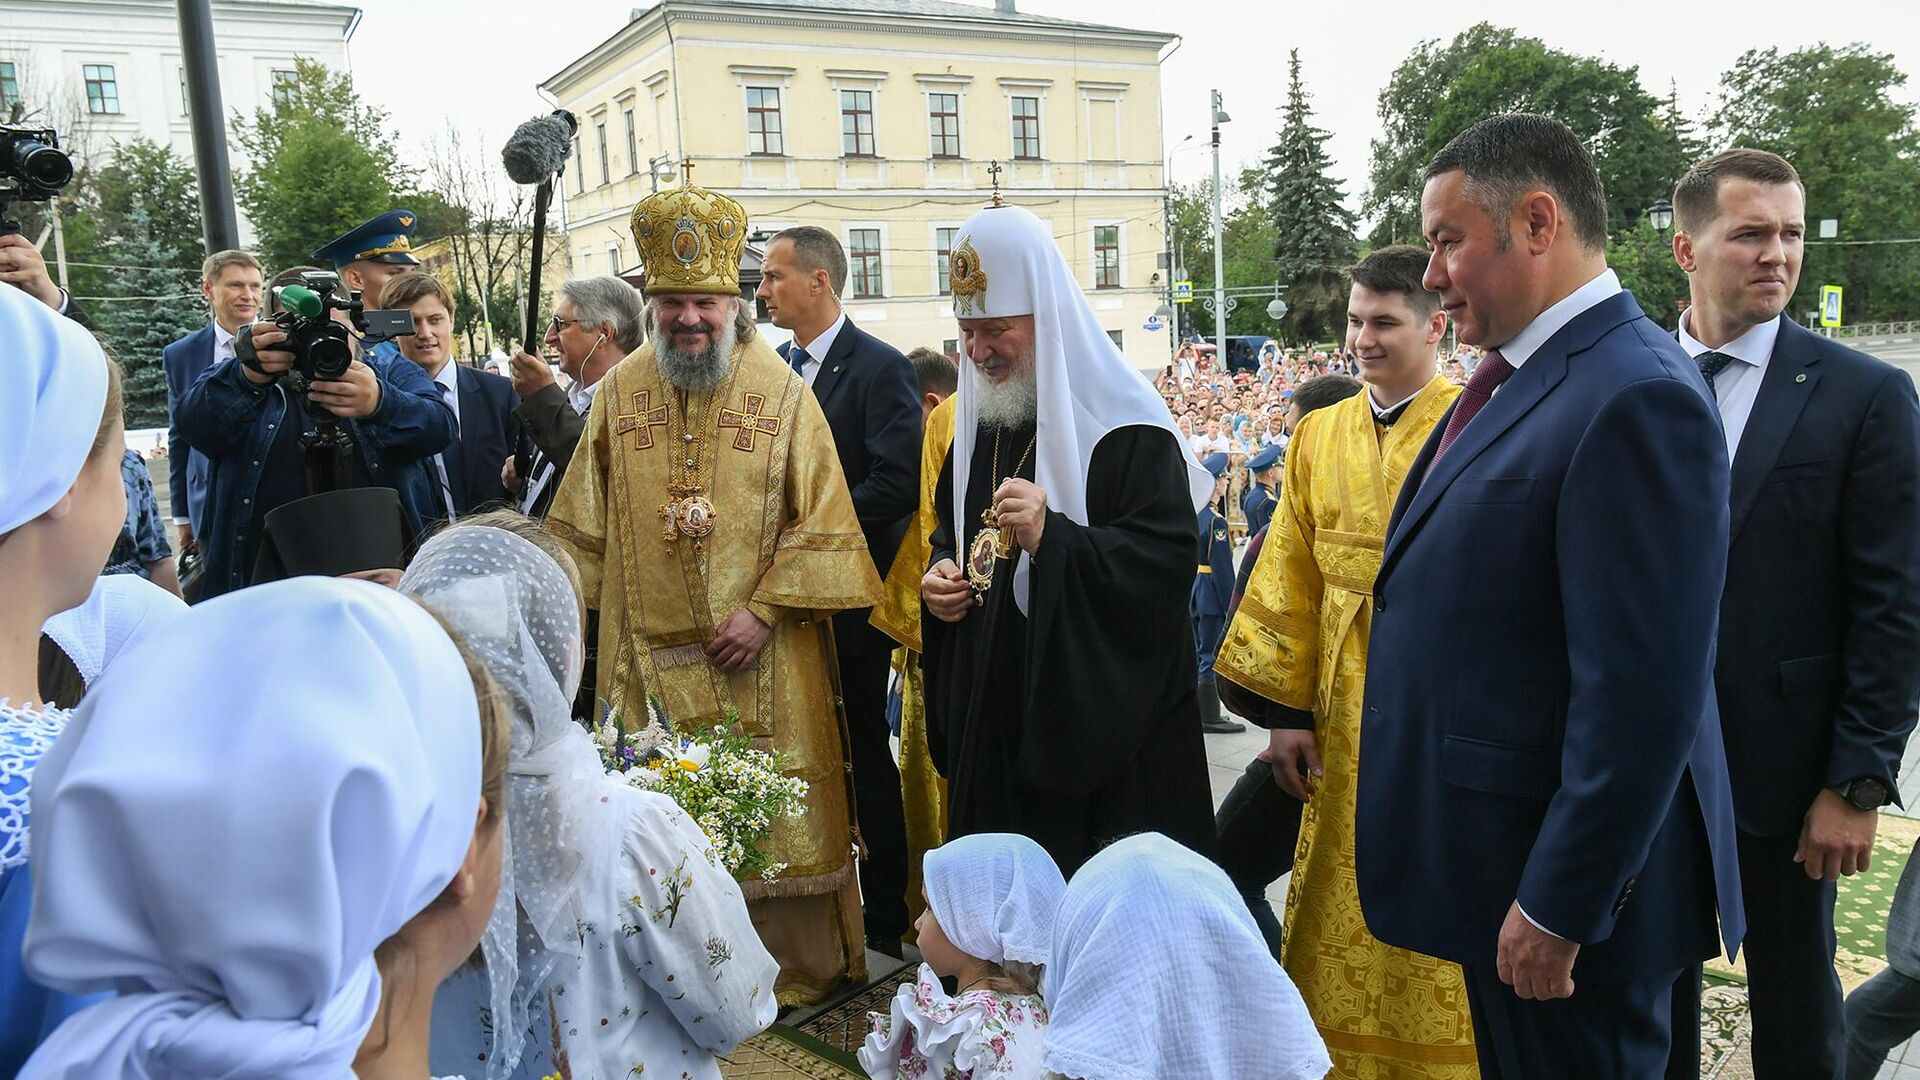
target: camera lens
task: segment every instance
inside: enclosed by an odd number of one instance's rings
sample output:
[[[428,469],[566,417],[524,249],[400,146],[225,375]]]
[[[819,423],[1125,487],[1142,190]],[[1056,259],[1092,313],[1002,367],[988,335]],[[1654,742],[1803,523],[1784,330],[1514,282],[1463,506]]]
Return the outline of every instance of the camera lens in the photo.
[[[345,374],[352,362],[353,354],[349,339],[344,329],[328,322],[315,337],[310,344],[312,378],[325,381],[337,381]]]
[[[73,167],[70,158],[58,149],[35,139],[18,139],[12,145],[12,172],[29,183],[43,188],[62,189],[73,177]]]

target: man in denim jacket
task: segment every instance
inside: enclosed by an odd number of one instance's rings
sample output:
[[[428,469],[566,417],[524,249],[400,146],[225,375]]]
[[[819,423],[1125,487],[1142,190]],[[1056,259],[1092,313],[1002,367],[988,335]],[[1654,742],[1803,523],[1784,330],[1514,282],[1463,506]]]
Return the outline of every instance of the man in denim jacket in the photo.
[[[206,534],[200,538],[206,562],[203,599],[247,585],[269,511],[308,494],[301,436],[317,427],[309,411],[281,378],[293,363],[293,354],[276,348],[286,337],[272,322],[253,325],[254,368],[237,357],[209,367],[180,403],[178,423],[187,437],[211,462],[211,475],[205,510]],[[313,406],[338,418],[353,447],[347,487],[388,487],[396,491],[414,536],[420,533],[423,509],[432,507],[433,489],[421,462],[444,449],[456,436],[458,424],[434,382],[418,367],[387,348],[365,351],[338,382],[315,381],[308,392]]]

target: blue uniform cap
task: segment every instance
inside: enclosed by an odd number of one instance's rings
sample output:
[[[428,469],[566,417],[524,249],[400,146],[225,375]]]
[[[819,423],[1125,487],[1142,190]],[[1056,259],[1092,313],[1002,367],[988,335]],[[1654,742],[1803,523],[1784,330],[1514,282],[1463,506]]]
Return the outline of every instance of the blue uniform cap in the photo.
[[[1204,468],[1217,480],[1226,470],[1229,463],[1228,455],[1224,453],[1215,453],[1205,458],[1202,463]]]
[[[1282,456],[1282,447],[1277,444],[1272,444],[1263,449],[1248,460],[1247,465],[1251,471],[1258,472],[1269,468],[1279,462]]]
[[[417,224],[417,216],[409,210],[394,210],[373,218],[313,252],[313,259],[318,263],[339,269],[353,262],[365,260],[419,266],[419,261],[411,252],[410,238]]]

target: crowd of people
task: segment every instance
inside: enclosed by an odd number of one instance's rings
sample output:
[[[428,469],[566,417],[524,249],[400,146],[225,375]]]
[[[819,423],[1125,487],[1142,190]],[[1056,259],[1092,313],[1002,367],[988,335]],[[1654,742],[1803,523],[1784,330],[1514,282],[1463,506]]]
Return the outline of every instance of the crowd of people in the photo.
[[[1334,351],[1262,349],[1251,371],[1226,370],[1193,345],[1147,380],[1114,349],[1045,221],[997,197],[957,229],[952,284],[964,360],[885,343],[842,308],[848,257],[830,231],[797,226],[768,241],[758,299],[791,341],[773,347],[740,288],[745,209],[690,182],[641,201],[630,220],[646,278],[578,277],[560,285],[543,343],[496,376],[454,358],[454,294],[416,263],[408,211],[385,213],[272,276],[246,251],[216,252],[203,267],[209,326],[166,349],[177,576],[149,478],[124,451],[119,373],[24,240],[0,236],[0,589],[0,1073],[30,1077],[720,1077],[722,1057],[782,1015],[864,983],[870,951],[923,962],[873,1020],[858,1060],[871,1077],[1218,1080],[1385,1076],[1635,1078],[1697,1074],[1702,961],[1745,955],[1757,1077],[1867,1076],[1920,1019],[1912,941],[1920,890],[1901,883],[1888,971],[1845,1002],[1834,970],[1836,882],[1865,868],[1920,700],[1920,403],[1902,372],[1802,330],[1782,314],[1799,274],[1805,191],[1787,161],[1738,149],[1696,163],[1675,187],[1676,258],[1694,290],[1678,335],[1660,333],[1605,265],[1606,201],[1579,139],[1555,120],[1509,113],[1461,133],[1427,166],[1421,203],[1428,247],[1382,247],[1351,266],[1345,338]],[[746,737],[796,783],[797,815],[763,825],[761,872],[732,873],[695,810],[608,769],[597,734],[669,739],[716,728]],[[1204,736],[1241,728],[1231,714],[1270,732],[1216,812]],[[354,314],[348,296],[411,321],[388,339]],[[684,742],[666,767],[698,772],[706,760]],[[1283,913],[1264,895],[1290,872]]]

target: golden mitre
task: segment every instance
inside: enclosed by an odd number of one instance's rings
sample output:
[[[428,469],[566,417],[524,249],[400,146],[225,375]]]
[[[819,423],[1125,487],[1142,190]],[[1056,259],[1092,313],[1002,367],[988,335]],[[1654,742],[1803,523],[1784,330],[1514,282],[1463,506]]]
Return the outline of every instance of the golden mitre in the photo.
[[[641,201],[632,213],[631,228],[646,276],[645,295],[680,293],[740,295],[740,264],[747,233],[747,213],[735,199],[687,183],[676,189],[656,193]]]

